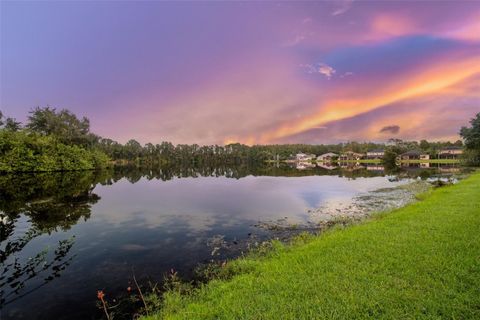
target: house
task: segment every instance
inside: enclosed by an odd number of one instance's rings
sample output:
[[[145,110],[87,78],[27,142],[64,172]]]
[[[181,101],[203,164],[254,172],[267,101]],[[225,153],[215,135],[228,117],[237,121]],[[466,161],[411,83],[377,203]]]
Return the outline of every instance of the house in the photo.
[[[352,151],[348,151],[346,152],[341,154],[339,158],[340,161],[346,161],[357,160],[357,161],[362,159],[365,155],[361,153],[357,153]]]
[[[302,162],[306,162],[311,161],[316,159],[316,155],[312,154],[299,153],[297,154],[296,155],[296,161]]]
[[[441,159],[458,159],[463,153],[463,149],[462,147],[454,146],[449,146],[451,147],[446,147],[439,150],[438,153],[438,158]]]
[[[372,150],[367,152],[367,159],[382,159],[384,156],[384,150],[382,149],[375,149],[377,150]]]
[[[337,166],[332,164],[330,161],[330,163],[328,162],[324,162],[326,163],[320,162],[322,163],[317,163],[317,166],[320,168],[328,170],[333,170],[338,168]]]
[[[317,161],[320,162],[329,162],[333,161],[333,160],[338,158],[338,154],[332,153],[333,152],[330,152],[323,154],[317,157]]]
[[[429,155],[421,151],[415,150],[411,150],[413,151],[409,151],[402,154],[397,157],[397,160],[427,160],[429,159]]]

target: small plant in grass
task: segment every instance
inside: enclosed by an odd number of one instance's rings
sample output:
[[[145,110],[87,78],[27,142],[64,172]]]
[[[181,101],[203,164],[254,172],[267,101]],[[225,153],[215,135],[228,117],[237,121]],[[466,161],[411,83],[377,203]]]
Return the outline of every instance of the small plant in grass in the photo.
[[[311,233],[307,232],[303,232],[291,239],[291,244],[296,245],[308,243],[310,241],[315,238],[315,237],[316,236]]]
[[[169,273],[167,273],[164,277],[163,288],[167,291],[172,291],[176,292],[180,294],[186,294],[190,293],[193,289],[193,286],[191,282],[186,282],[181,279],[178,274],[178,272],[173,269],[171,269]]]
[[[194,272],[197,283],[205,283],[211,280],[218,279],[227,280],[231,278],[235,274],[229,266],[226,261],[213,261],[213,260],[209,263],[201,264],[196,267]]]
[[[338,227],[345,227],[354,223],[357,220],[353,217],[341,215],[334,217],[331,222],[332,222],[332,225]]]

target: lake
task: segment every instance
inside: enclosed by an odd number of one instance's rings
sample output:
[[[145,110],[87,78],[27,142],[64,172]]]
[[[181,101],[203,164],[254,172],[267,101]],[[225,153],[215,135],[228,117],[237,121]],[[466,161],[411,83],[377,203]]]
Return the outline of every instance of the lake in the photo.
[[[96,291],[103,290],[112,304],[114,298],[128,295],[127,287],[131,286],[133,273],[143,286],[150,282],[161,282],[164,275],[172,269],[187,279],[192,276],[192,270],[200,263],[235,257],[247,250],[250,245],[272,237],[272,232],[261,223],[282,221],[302,225],[316,222],[311,213],[315,208],[347,203],[357,196],[377,189],[398,186],[418,177],[427,178],[433,174],[457,172],[457,167],[433,165],[429,168],[411,167],[386,174],[382,166],[377,164],[368,166],[346,165],[342,168],[334,167],[290,166],[185,167],[148,169],[120,168],[111,171],[8,175],[0,177],[0,211],[2,219],[0,244],[2,276],[0,282],[2,304],[1,319],[102,319],[102,313],[96,305]],[[133,318],[127,311],[125,318]]]

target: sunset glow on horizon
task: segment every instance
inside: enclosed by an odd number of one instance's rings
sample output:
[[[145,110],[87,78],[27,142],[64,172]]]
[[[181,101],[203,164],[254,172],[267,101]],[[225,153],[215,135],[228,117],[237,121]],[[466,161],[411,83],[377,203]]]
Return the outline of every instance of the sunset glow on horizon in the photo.
[[[65,108],[90,119],[93,132],[123,142],[133,138],[143,143],[169,141],[175,143],[220,144],[236,142],[249,144],[296,143],[334,143],[354,140],[383,142],[390,138],[408,139],[457,140],[459,128],[480,111],[480,2],[461,1],[421,2],[339,0],[321,2],[1,2],[0,31],[0,111],[25,122],[29,110],[36,106],[50,105],[60,109]]]

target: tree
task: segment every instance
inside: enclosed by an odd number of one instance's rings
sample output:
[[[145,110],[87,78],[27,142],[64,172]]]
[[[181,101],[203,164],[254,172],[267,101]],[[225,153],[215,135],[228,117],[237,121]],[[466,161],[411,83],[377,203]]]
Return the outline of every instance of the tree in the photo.
[[[7,130],[16,132],[17,131],[21,129],[21,122],[17,122],[15,118],[11,118],[9,117],[8,119],[7,117],[4,126],[4,128]]]
[[[471,150],[475,150],[480,151],[480,113],[478,113],[474,118],[470,120],[471,127],[462,127],[460,131],[460,135],[463,139],[465,144],[466,149]]]
[[[136,159],[141,154],[142,148],[141,144],[137,141],[133,139],[131,139],[126,143],[124,148],[126,153],[127,159],[132,160]]]
[[[420,145],[419,145],[422,150],[427,151],[430,147],[430,143],[426,140],[421,140],[420,143]]]
[[[474,118],[470,120],[471,127],[461,127],[460,134],[464,141],[466,151],[464,157],[467,163],[471,165],[480,165],[480,112]]]
[[[3,114],[0,110],[0,128],[2,128],[2,127],[7,130],[15,132],[21,129],[21,122],[16,121],[16,120],[17,119],[8,117],[6,118],[3,117]]]
[[[384,153],[383,162],[386,167],[390,168],[394,168],[396,165],[396,160],[397,156],[404,152],[404,151],[405,150],[398,146],[389,146],[385,149]]]
[[[30,111],[30,115],[28,118],[27,128],[34,132],[44,135],[52,135],[58,138],[62,142],[68,144],[73,144],[85,146],[90,146],[97,143],[100,138],[90,132],[90,121],[84,116],[81,120],[74,114],[68,110],[64,109],[58,111],[54,108],[48,107],[37,107]]]

